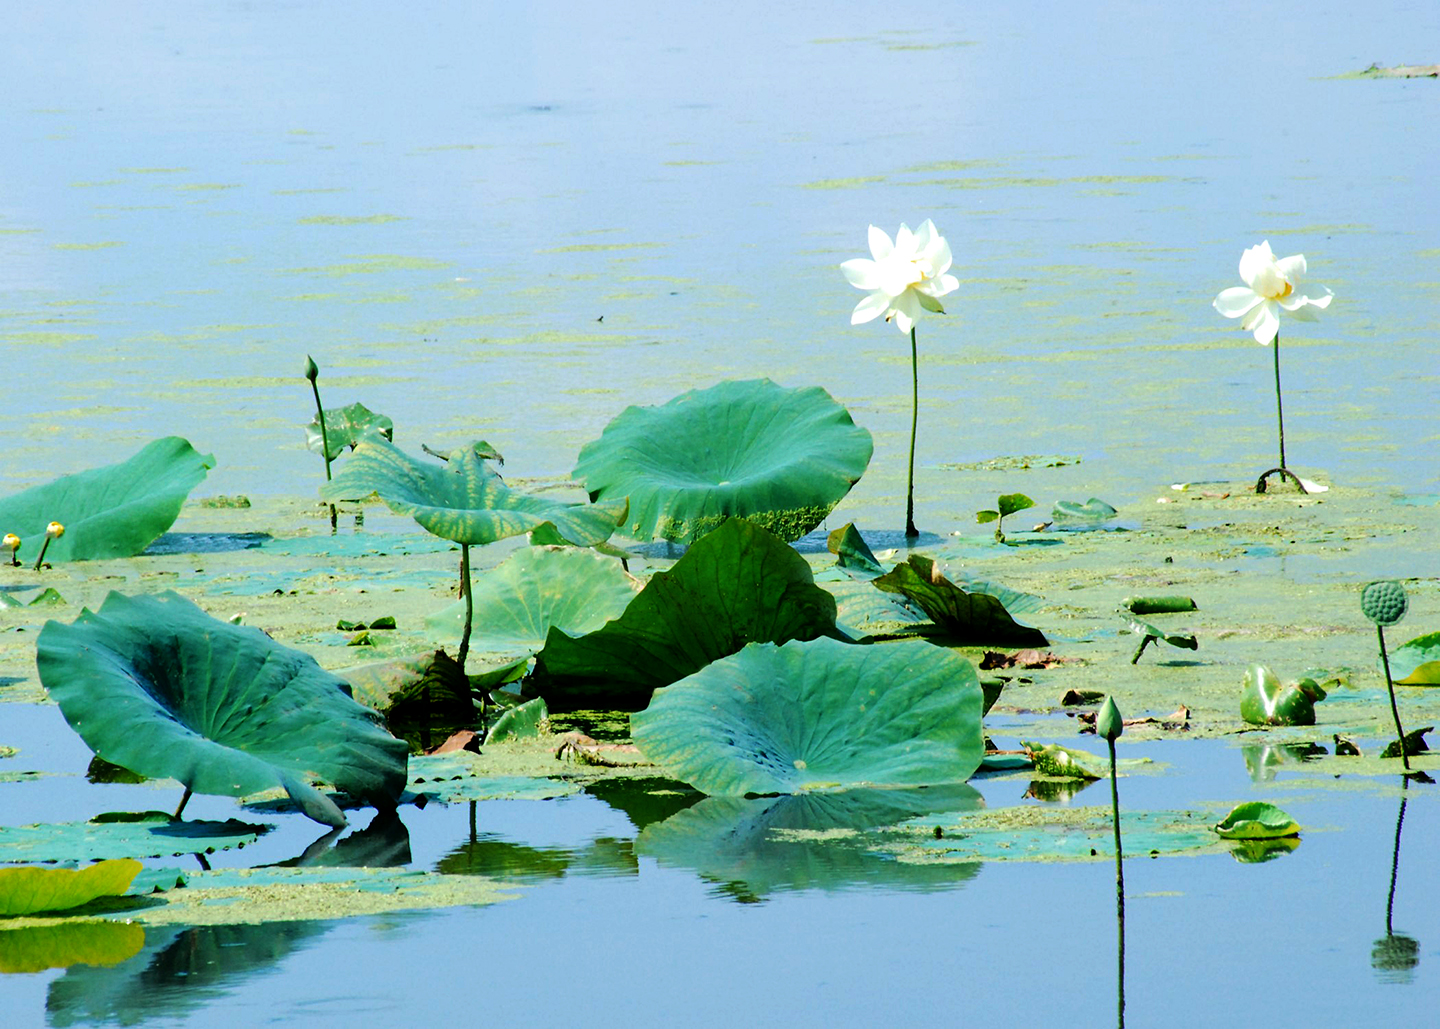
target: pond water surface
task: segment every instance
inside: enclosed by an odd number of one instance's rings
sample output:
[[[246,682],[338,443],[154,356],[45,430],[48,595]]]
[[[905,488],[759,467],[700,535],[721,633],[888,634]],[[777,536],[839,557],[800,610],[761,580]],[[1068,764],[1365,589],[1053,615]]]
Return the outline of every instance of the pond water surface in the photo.
[[[518,479],[565,478],[579,449],[622,410],[731,377],[826,387],[875,437],[875,460],[829,524],[899,529],[909,417],[907,345],[893,327],[848,325],[856,293],[836,266],[865,252],[865,228],[934,219],[956,253],[948,316],[923,320],[916,521],[946,542],[1002,489],[1053,499],[1101,495],[1142,526],[1171,482],[1242,481],[1275,464],[1271,354],[1210,308],[1246,248],[1266,238],[1337,294],[1319,323],[1282,326],[1288,456],[1302,474],[1337,486],[1328,540],[1296,548],[1292,522],[1263,539],[1230,510],[1187,512],[1207,546],[1177,552],[1178,564],[1243,583],[1242,609],[1265,621],[1264,644],[1295,667],[1343,661],[1332,598],[1378,574],[1411,578],[1415,633],[1440,625],[1434,512],[1440,481],[1436,341],[1440,323],[1440,84],[1343,77],[1368,65],[1434,62],[1440,10],[1431,3],[1006,6],[853,4],[332,6],[300,0],[274,5],[77,4],[11,11],[0,51],[0,340],[5,358],[3,492],[127,456],[153,437],[179,433],[218,461],[197,495],[244,494],[290,505],[179,528],[290,533],[321,528],[305,508],[322,474],[301,430],[313,410],[301,367],[314,355],[328,407],[358,400],[393,417],[403,446],[493,443]],[[361,1018],[649,1025],[857,1025],[1013,1021],[1108,1025],[1118,1014],[1113,864],[985,861],[910,876],[895,864],[759,854],[747,865],[659,859],[637,840],[651,817],[585,792],[565,799],[406,809],[384,843],[418,870],[460,864],[521,885],[506,903],[344,920],[148,931],[145,951],[124,965],[0,977],[6,1024],[342,1024]],[[1122,802],[1139,810],[1273,798],[1308,828],[1298,850],[1258,865],[1222,853],[1127,861],[1126,1014],[1132,1025],[1211,1025],[1235,1020],[1392,1026],[1440,1002],[1440,912],[1429,862],[1440,836],[1436,789],[1374,779],[1341,791],[1254,781],[1234,740],[1129,744],[1166,771],[1122,779]],[[0,650],[0,740],[49,780],[0,784],[0,822],[18,824],[156,804],[152,788],[85,784],[86,748],[34,694],[33,646],[22,636]],[[1055,559],[1014,572],[1053,605],[1045,628],[1061,638],[1092,566]],[[319,835],[302,817],[278,816],[276,831],[216,866],[294,859]],[[1389,899],[1419,963],[1400,971],[1372,966]],[[1004,713],[1049,738],[1072,737],[1071,723],[1022,697]],[[962,466],[1022,453],[1079,457],[1065,467],[1016,474]],[[1224,629],[1203,645],[1234,681],[1249,658]],[[1024,779],[977,782],[992,807],[1023,803]],[[227,818],[233,802],[196,797],[188,815]],[[1285,629],[1303,625],[1317,657],[1284,650]],[[104,593],[75,579],[64,618]],[[1303,607],[1263,614],[1271,589]],[[1373,689],[1370,651],[1349,660]],[[1165,671],[1186,684],[1209,673],[1177,665]],[[998,580],[1004,560],[972,547]],[[1109,565],[1104,589],[1131,592]],[[1096,786],[1073,803],[1105,805]]]

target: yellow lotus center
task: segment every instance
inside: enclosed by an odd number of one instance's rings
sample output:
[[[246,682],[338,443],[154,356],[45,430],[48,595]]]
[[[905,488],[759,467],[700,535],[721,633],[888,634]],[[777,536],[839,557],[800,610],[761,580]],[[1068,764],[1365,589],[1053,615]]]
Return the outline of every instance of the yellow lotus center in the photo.
[[[1282,279],[1282,287],[1280,291],[1270,296],[1269,299],[1277,300],[1286,298],[1293,293],[1293,285],[1288,281]]]

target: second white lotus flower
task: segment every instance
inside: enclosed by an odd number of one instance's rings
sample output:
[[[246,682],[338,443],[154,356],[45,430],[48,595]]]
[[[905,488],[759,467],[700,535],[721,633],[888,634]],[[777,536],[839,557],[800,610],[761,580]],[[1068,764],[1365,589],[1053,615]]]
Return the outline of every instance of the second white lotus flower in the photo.
[[[840,264],[841,270],[852,285],[870,293],[853,309],[851,324],[866,323],[882,315],[907,334],[922,312],[944,313],[938,298],[958,288],[958,280],[948,272],[953,260],[950,247],[928,218],[914,232],[903,223],[894,240],[876,226],[869,226],[869,243],[872,259],[853,259]]]
[[[1279,313],[1281,309],[1300,320],[1317,321],[1315,311],[1328,307],[1334,295],[1326,287],[1303,283],[1307,270],[1306,259],[1302,254],[1276,259],[1268,241],[1243,251],[1238,270],[1246,286],[1223,289],[1212,302],[1215,309],[1226,318],[1242,318],[1241,328],[1252,332],[1258,344],[1269,345],[1279,332]]]

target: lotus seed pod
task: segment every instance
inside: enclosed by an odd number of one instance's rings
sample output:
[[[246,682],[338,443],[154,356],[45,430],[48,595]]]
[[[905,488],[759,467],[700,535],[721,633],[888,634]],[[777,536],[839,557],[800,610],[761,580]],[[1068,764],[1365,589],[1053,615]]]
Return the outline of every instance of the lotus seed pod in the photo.
[[[52,521],[47,525],[46,534],[47,539],[56,539],[64,535],[65,531],[65,527],[60,523],[56,521]]]
[[[310,382],[314,383],[318,377],[319,371],[318,367],[311,356],[307,356],[305,370],[305,376]]]
[[[1107,697],[1097,717],[1097,731],[1099,736],[1111,742],[1123,734],[1123,719],[1112,697]]]
[[[3,547],[12,551],[17,551],[21,543],[20,537],[14,533],[7,533],[3,538]]]
[[[1381,626],[1394,625],[1404,618],[1408,605],[1408,599],[1403,587],[1396,581],[1378,581],[1366,586],[1361,597],[1361,608],[1366,617]]]

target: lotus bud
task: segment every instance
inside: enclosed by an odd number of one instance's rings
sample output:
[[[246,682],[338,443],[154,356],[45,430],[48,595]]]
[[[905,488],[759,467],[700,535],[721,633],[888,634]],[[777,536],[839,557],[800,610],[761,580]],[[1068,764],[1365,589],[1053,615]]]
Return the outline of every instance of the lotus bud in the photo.
[[[34,566],[36,572],[40,571],[46,552],[51,541],[64,535],[65,527],[57,521],[52,521],[47,526],[44,540]]]
[[[318,377],[319,371],[318,367],[311,356],[307,355],[305,367],[305,377],[313,384]]]
[[[1112,697],[1107,697],[1097,717],[1097,734],[1111,743],[1123,734],[1123,719]]]
[[[3,538],[3,546],[11,551],[11,559],[10,564],[17,567],[20,563],[18,560],[18,550],[21,544],[21,539],[16,533],[7,533]]]

